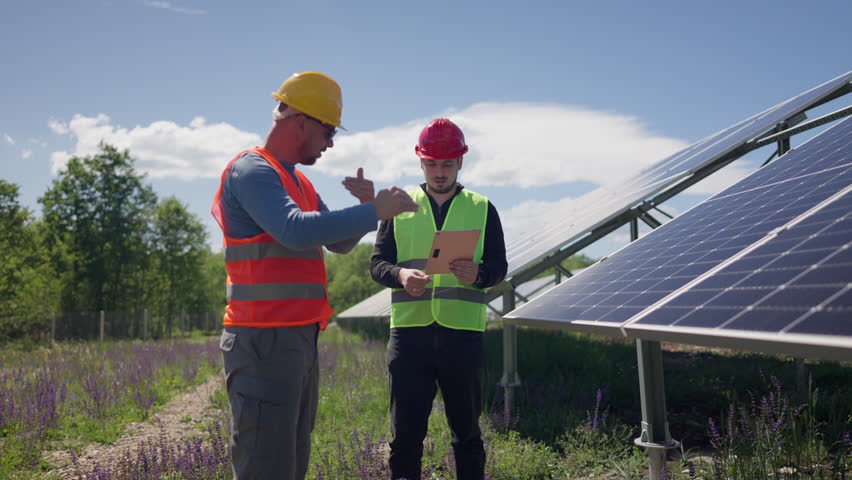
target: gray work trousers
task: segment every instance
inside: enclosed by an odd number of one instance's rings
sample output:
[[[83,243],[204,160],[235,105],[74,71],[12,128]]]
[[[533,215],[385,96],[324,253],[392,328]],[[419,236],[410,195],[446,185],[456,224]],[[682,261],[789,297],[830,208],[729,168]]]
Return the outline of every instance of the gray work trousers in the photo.
[[[310,452],[310,439],[317,411],[318,395],[317,341],[319,324],[305,326],[268,328],[225,327],[220,340],[220,348],[223,354],[227,390],[232,412],[230,447],[235,480],[304,480],[308,469]]]

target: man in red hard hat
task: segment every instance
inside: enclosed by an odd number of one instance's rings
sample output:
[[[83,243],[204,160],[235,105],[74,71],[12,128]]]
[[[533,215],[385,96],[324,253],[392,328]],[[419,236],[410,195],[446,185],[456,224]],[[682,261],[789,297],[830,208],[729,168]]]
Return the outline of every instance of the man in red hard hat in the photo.
[[[390,380],[390,405],[392,438],[389,459],[391,478],[419,479],[424,441],[433,400],[439,387],[444,401],[447,420],[452,432],[452,442],[458,479],[479,480],[484,478],[485,453],[478,422],[481,411],[481,393],[480,378],[484,364],[483,334],[486,320],[485,289],[501,282],[506,275],[507,265],[502,226],[496,209],[487,198],[465,188],[456,181],[468,149],[462,131],[449,119],[441,118],[430,122],[422,131],[415,149],[426,181],[408,194],[421,206],[417,212],[403,214],[381,222],[371,262],[371,276],[375,281],[392,289],[391,337],[387,349],[387,361]],[[480,229],[479,240],[472,259],[456,260],[450,264],[451,273],[427,275],[423,272],[436,230]]]

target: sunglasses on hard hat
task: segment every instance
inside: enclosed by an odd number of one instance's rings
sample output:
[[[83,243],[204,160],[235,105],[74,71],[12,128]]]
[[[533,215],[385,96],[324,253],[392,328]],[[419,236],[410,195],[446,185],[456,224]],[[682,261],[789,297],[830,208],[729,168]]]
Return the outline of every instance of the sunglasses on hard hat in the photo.
[[[321,121],[309,115],[302,113],[301,115],[318,123],[326,131],[325,136],[327,141],[331,141],[336,134],[338,130],[334,126]]]

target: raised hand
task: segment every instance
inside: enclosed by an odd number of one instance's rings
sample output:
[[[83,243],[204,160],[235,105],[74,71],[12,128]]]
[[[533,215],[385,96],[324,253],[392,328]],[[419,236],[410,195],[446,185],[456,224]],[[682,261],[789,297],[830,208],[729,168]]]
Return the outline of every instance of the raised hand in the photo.
[[[374,200],[375,196],[374,190],[374,186],[372,181],[364,178],[363,172],[363,168],[359,167],[357,171],[357,177],[346,177],[342,182],[343,186],[354,196],[359,199],[360,203],[366,203]]]
[[[417,212],[420,206],[403,190],[397,187],[391,187],[387,189],[380,190],[373,201],[374,207],[379,219],[384,220],[390,219],[399,214],[407,212]]]

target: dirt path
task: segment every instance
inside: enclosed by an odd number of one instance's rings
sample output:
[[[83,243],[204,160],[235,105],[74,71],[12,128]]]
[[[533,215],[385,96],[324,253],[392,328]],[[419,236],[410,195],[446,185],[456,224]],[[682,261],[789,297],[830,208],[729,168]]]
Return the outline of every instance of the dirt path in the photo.
[[[194,425],[214,419],[216,411],[211,405],[211,395],[218,390],[224,388],[224,375],[219,373],[210,376],[206,382],[172,399],[159,411],[144,422],[128,424],[124,433],[113,445],[90,444],[84,447],[78,461],[81,472],[90,472],[95,463],[105,466],[113,465],[127,450],[133,452],[142,441],[159,436],[162,430],[171,439],[181,439],[198,432]],[[59,468],[45,474],[44,479],[67,479],[74,478],[74,467],[71,463],[70,451],[65,450],[43,452],[43,457],[46,462]]]

